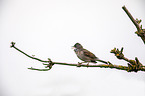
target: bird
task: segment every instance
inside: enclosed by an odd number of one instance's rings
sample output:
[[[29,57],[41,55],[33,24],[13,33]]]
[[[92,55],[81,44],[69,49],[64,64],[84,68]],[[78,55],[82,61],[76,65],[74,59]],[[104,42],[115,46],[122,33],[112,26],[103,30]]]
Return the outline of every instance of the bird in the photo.
[[[98,63],[95,61],[97,61],[107,64],[107,62],[102,60],[101,60],[97,57],[91,52],[84,48],[83,47],[80,43],[77,43],[73,46],[72,46],[74,50],[74,51],[79,59],[85,62],[88,62],[87,66],[88,64],[89,66],[89,62],[96,63]]]

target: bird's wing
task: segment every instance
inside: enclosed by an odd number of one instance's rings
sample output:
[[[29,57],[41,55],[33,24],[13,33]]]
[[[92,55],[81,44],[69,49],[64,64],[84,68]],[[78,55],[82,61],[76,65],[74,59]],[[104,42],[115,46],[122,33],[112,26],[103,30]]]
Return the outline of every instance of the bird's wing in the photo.
[[[93,53],[85,49],[83,51],[85,56],[89,57],[93,59],[97,58]]]

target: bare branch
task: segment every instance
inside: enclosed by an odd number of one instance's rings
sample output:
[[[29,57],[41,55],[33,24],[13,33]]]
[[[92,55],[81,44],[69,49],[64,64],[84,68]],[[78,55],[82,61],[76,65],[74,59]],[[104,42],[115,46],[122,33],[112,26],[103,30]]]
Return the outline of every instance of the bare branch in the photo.
[[[126,13],[136,27],[137,29],[137,31],[135,32],[140,38],[141,36],[141,38],[143,41],[145,45],[145,29],[142,29],[142,24],[140,27],[139,23],[140,24],[142,20],[138,20],[138,19],[135,20],[131,14],[125,6],[122,7],[122,8]]]
[[[139,32],[141,30],[138,23],[136,21],[128,10],[124,5],[122,8],[124,10],[131,20],[136,27]]]
[[[45,61],[38,58],[36,58],[33,56],[31,56],[22,51],[16,47],[15,46],[15,42],[11,42],[12,45],[10,47],[15,49],[28,57],[32,59],[39,60],[37,61],[44,62],[48,62],[50,61]]]
[[[130,69],[130,67],[126,66],[119,65],[115,65],[109,62],[108,61],[108,66],[107,64],[103,64],[91,65],[82,64],[79,66],[78,66],[79,62],[78,64],[66,63],[56,62],[52,62],[50,58],[49,57],[47,61],[42,60],[38,58],[33,57],[27,54],[16,47],[15,48],[15,43],[13,42],[12,41],[11,45],[12,43],[11,48],[17,49],[16,50],[28,57],[32,59],[37,60],[44,63],[43,64],[43,65],[47,65],[45,68],[47,69],[43,69],[31,68],[33,67],[29,68],[27,68],[31,70],[44,71],[49,71],[52,67],[52,66],[57,64],[58,65],[65,65],[70,66],[83,67],[88,67],[86,68],[91,67],[107,68],[116,69],[127,71],[130,72],[132,71],[137,72],[135,71]],[[117,50],[118,50],[116,54],[120,53],[118,56],[117,54],[118,58],[123,59],[124,57],[123,52],[122,54],[123,50],[123,47],[120,52],[117,48]],[[144,67],[140,67],[136,70],[139,71],[145,71],[145,68]],[[137,61],[139,62],[138,58]],[[115,50],[114,50],[115,52],[117,51]],[[49,69],[46,68],[50,67],[49,68]]]
[[[42,69],[32,68],[33,67],[27,69],[33,70],[42,71],[47,71],[51,69]]]
[[[136,56],[135,59],[136,60],[129,60],[128,58],[124,57],[123,51],[123,47],[122,47],[120,52],[118,48],[116,49],[115,47],[113,50],[112,49],[110,53],[114,53],[117,58],[121,60],[124,60],[128,62],[128,70],[129,72],[134,71],[136,72],[143,68],[143,70],[144,70],[143,66],[140,62]]]

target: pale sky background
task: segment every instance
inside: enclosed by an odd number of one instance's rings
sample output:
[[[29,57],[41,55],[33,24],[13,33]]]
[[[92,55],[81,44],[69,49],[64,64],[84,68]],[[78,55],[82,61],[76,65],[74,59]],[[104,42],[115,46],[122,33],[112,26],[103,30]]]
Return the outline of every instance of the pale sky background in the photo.
[[[143,28],[145,28],[145,0],[0,0],[0,43],[1,47],[0,54],[0,96],[145,96],[145,72],[131,73],[114,69],[96,68],[79,68],[75,67],[58,65],[54,65],[50,71],[44,71],[46,72],[39,71],[27,70],[28,67],[40,68],[44,68],[41,62],[31,59],[25,56],[14,49],[10,47],[10,42],[16,42],[16,46],[25,52],[36,57],[46,60],[49,58],[56,62],[62,62],[73,63],[82,62],[76,56],[74,52],[71,48],[76,42],[81,43],[84,47],[92,52],[101,59],[112,62],[114,64],[118,64],[127,65],[127,62],[116,59],[116,57],[109,51],[115,47],[119,48],[124,47],[124,53],[127,58],[133,59],[137,56],[142,64],[145,64],[145,46],[140,38],[134,33],[136,29],[132,22],[126,14],[122,9],[122,6],[125,5],[134,17],[137,18],[142,19]]]

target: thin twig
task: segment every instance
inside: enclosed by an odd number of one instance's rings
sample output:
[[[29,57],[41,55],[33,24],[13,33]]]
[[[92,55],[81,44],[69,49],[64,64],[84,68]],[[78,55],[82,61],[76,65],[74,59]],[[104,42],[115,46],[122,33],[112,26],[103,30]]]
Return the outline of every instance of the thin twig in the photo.
[[[33,67],[27,69],[33,70],[42,71],[47,71],[51,69],[42,69],[32,68]]]
[[[122,8],[124,10],[131,20],[136,27],[138,31],[141,31],[141,29],[139,25],[136,21],[128,10],[124,5]]]
[[[15,43],[13,42],[11,42],[12,45],[10,47],[15,49],[28,57],[32,59],[39,60],[37,61],[44,62],[48,62],[50,61],[45,61],[38,58],[36,58],[27,54],[21,50],[16,47],[15,48]]]
[[[129,17],[135,26],[136,26],[137,30],[135,33],[140,37],[141,37],[141,38],[143,41],[145,45],[145,29],[142,29],[142,24],[141,26],[139,25],[141,21],[142,20],[137,20],[139,19],[135,20],[131,14],[125,6],[122,7],[122,8],[126,13]]]

